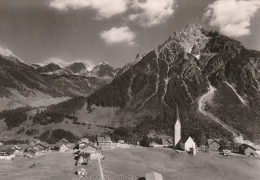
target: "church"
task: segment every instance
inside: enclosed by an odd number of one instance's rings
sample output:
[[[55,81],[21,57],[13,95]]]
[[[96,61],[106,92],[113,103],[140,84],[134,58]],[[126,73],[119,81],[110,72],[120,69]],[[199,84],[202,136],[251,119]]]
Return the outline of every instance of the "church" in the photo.
[[[196,153],[196,145],[192,138],[189,136],[182,136],[181,131],[181,124],[179,114],[178,106],[176,106],[174,121],[174,132],[173,141],[173,145],[175,149],[180,149],[187,152],[192,152],[193,154]]]

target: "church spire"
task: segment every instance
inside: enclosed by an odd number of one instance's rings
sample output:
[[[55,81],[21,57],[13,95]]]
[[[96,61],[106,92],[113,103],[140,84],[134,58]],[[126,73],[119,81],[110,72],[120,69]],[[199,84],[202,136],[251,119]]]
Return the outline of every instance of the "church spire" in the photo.
[[[180,120],[179,114],[178,105],[176,105],[175,116],[175,120],[174,118],[175,122],[175,124],[177,120],[181,121]]]

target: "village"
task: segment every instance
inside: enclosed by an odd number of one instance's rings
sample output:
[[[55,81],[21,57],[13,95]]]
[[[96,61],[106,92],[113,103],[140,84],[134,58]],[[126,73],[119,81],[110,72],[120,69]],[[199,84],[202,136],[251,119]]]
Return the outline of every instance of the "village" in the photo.
[[[139,177],[118,172],[102,167],[103,163],[107,164],[107,158],[106,154],[111,152],[129,149],[133,150],[138,149],[138,151],[144,151],[141,149],[153,149],[157,151],[168,152],[166,153],[173,152],[179,154],[185,153],[189,156],[195,156],[199,154],[202,156],[208,153],[214,153],[224,157],[244,157],[259,158],[256,156],[260,155],[260,148],[255,147],[245,144],[232,144],[232,146],[222,145],[221,143],[221,139],[208,139],[207,144],[203,144],[198,147],[191,136],[182,136],[181,131],[181,121],[179,115],[178,108],[176,108],[175,118],[174,133],[174,137],[165,137],[161,139],[161,143],[149,142],[148,147],[142,147],[139,141],[134,144],[128,144],[124,139],[120,139],[116,142],[113,142],[110,136],[98,136],[94,142],[92,142],[87,138],[80,139],[76,144],[68,142],[68,140],[64,138],[60,139],[56,144],[48,144],[38,139],[32,139],[26,144],[5,144],[0,141],[0,165],[5,161],[8,161],[14,163],[16,158],[34,159],[33,163],[30,164],[28,168],[34,168],[38,166],[37,159],[42,156],[51,156],[51,153],[67,154],[75,156],[73,161],[74,167],[70,168],[74,170],[69,179],[77,178],[88,179],[114,179],[112,180],[123,179],[131,180],[135,179],[158,180],[168,179],[154,169],[150,172],[147,172]],[[93,175],[93,169],[89,171],[89,168],[95,166],[96,176]]]

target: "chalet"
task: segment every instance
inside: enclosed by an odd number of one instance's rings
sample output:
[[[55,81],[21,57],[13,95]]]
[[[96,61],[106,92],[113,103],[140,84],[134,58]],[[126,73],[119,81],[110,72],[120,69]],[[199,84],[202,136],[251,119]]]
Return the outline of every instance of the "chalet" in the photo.
[[[100,146],[100,147],[105,149],[106,148],[111,148],[112,146],[112,142],[111,137],[107,136],[103,137],[97,137],[97,145]]]
[[[99,157],[100,154],[101,156],[101,154],[100,150],[95,147],[96,146],[89,145],[80,150],[81,153],[89,153],[90,155],[90,159],[95,159]]]
[[[37,150],[38,151],[45,151],[49,150],[49,145],[48,144],[44,142],[39,142],[41,143],[36,144],[33,148]]]
[[[162,175],[156,172],[149,172],[151,173],[146,173],[145,176],[145,180],[163,180],[163,179]]]
[[[208,145],[209,150],[218,151],[220,147],[220,139],[208,139],[207,143]]]
[[[12,155],[15,151],[12,147],[12,145],[4,145],[0,147],[0,156],[7,156]]]
[[[13,145],[12,148],[13,149],[15,154],[21,153],[23,150],[23,148],[19,145]]]
[[[59,143],[67,145],[68,144],[68,140],[64,138],[60,140]]]
[[[256,149],[253,147],[246,144],[241,144],[239,147],[239,153],[245,155],[249,156],[250,155],[255,156],[259,155],[256,153]]]
[[[224,156],[230,156],[231,154],[231,150],[227,149],[223,149],[222,152]]]
[[[90,154],[88,153],[84,153],[80,152],[76,157],[76,165],[87,165],[90,158]]]
[[[173,146],[173,139],[171,138],[162,138],[162,143],[164,147],[168,147]]]
[[[89,139],[87,138],[83,138],[79,140],[78,143],[79,144],[83,143],[88,144],[89,143]]]
[[[208,147],[206,145],[202,144],[201,146],[197,147],[197,151],[200,152],[207,152],[208,151]]]
[[[82,168],[78,170],[77,169],[76,173],[78,176],[80,178],[85,176],[86,170],[83,168]]]
[[[183,151],[190,152],[191,152],[196,149],[196,145],[192,138],[189,136],[184,136],[186,137],[182,137],[180,141],[180,147]]]
[[[27,153],[33,156],[38,155],[38,151],[34,148],[29,148],[28,150],[27,148]]]
[[[68,145],[60,142],[59,142],[57,143],[53,146],[52,150],[61,151],[59,152],[64,152],[69,151],[69,147],[67,146]]]
[[[29,143],[30,148],[31,147],[34,147],[41,142],[39,139],[32,139]]]
[[[239,146],[242,144],[238,143],[231,143],[229,147],[230,147],[232,153],[239,153]]]

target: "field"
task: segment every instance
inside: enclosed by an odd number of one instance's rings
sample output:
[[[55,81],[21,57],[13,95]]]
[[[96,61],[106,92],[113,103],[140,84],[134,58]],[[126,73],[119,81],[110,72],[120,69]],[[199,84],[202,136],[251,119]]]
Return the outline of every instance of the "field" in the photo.
[[[170,149],[162,149],[137,147],[137,148],[120,149],[104,150],[105,159],[101,161],[105,179],[108,180],[119,180],[124,179],[128,180],[137,179],[144,176],[145,173],[155,171],[163,175],[164,180],[171,180],[175,179],[182,180],[190,179],[197,180],[207,179],[214,180],[242,180],[246,179],[257,180],[260,176],[260,158],[255,158],[239,156],[233,157],[224,157],[216,152],[206,153],[199,153],[195,156],[180,152],[176,152]],[[3,180],[14,180],[12,179],[29,180],[61,179],[65,180],[78,179],[74,172],[82,167],[86,169],[87,175],[83,179],[96,180],[100,179],[99,169],[97,160],[92,160],[89,165],[81,166],[75,166],[74,153],[71,151],[66,153],[54,152],[49,152],[41,156],[34,158],[17,157],[12,161],[4,160],[0,160],[0,179]]]
[[[217,152],[205,153],[199,153],[195,156],[184,153],[178,153],[170,149],[140,148],[133,148],[131,149],[119,149],[104,151],[106,158],[102,163],[103,168],[108,169],[123,174],[139,177],[143,177],[145,173],[155,171],[162,174],[165,180],[180,179],[187,179],[200,180],[205,179],[216,180],[233,179],[237,180],[252,179],[260,179],[260,158],[255,159],[247,157],[230,157],[228,158],[218,154]]]

